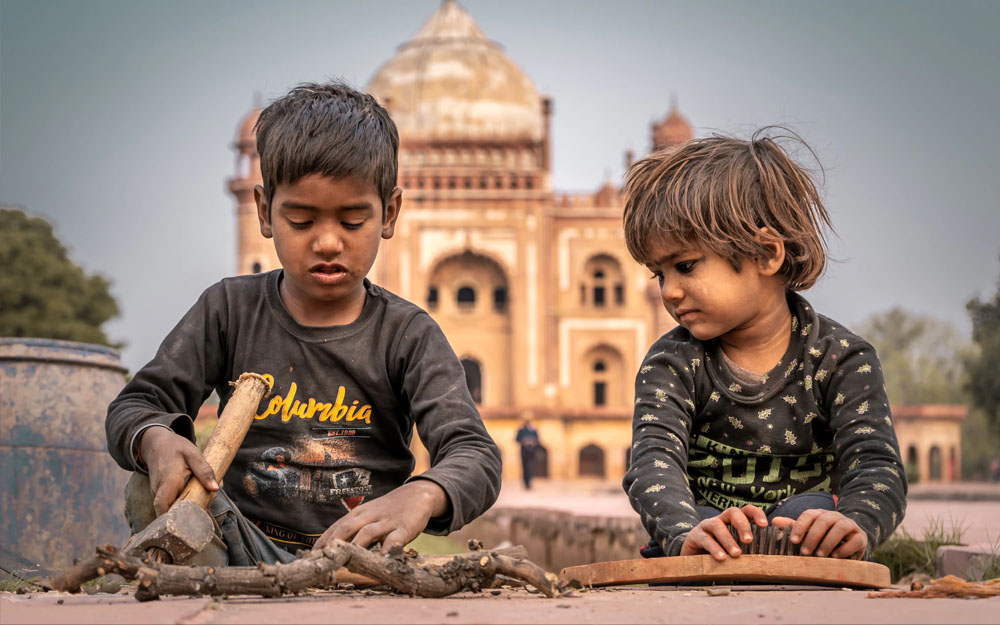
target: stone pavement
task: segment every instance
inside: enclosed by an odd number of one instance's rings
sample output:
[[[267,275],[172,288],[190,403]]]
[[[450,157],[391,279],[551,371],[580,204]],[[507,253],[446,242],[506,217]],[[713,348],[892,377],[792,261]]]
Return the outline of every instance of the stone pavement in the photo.
[[[281,599],[234,597],[219,601],[206,598],[171,598],[139,604],[129,594],[77,596],[53,593],[30,595],[0,594],[0,623],[75,623],[114,624],[125,623],[234,624],[283,622],[300,623],[672,623],[929,623],[997,623],[1000,599],[869,599],[865,591],[803,587],[764,589],[735,586],[727,596],[709,596],[704,588],[634,587],[588,591],[568,597],[549,599],[520,590],[504,590],[498,595],[465,593],[442,599],[422,599],[357,592],[326,592]]]
[[[318,592],[291,598],[230,597],[220,601],[207,598],[172,598],[146,603],[136,602],[126,590],[116,595],[70,595],[62,593],[0,594],[0,625],[23,623],[175,623],[192,624],[290,622],[311,623],[719,623],[999,623],[1000,599],[868,599],[866,591],[798,586],[731,586],[728,596],[709,596],[704,587],[631,587],[591,590],[563,598],[547,599],[520,589],[481,593],[466,593],[443,599],[422,599],[356,591]],[[965,543],[995,541],[1000,537],[1000,485],[971,497],[966,490],[949,500],[937,493],[931,499],[914,491],[903,526],[919,538],[924,529],[938,522],[949,528],[952,520],[966,528]],[[614,484],[567,485],[540,482],[529,492],[515,484],[506,484],[496,507],[533,508],[593,516],[629,518],[635,514]]]

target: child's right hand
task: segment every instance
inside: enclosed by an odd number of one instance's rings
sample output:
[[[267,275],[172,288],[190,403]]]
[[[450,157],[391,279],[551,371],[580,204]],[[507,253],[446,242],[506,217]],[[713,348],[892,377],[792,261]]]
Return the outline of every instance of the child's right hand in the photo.
[[[719,562],[726,559],[727,553],[733,557],[739,557],[742,553],[729,528],[730,524],[737,529],[743,543],[748,544],[752,541],[751,530],[751,522],[763,528],[768,526],[766,512],[749,503],[741,508],[732,507],[725,510],[719,515],[702,521],[689,532],[682,546],[680,556],[708,553]]]
[[[192,474],[210,491],[220,490],[214,476],[214,472],[203,456],[199,448],[186,438],[175,433],[170,428],[157,426],[146,429],[142,434],[139,444],[139,453],[148,467],[150,485],[154,496],[153,503],[155,514],[159,516],[167,511],[177,498]]]

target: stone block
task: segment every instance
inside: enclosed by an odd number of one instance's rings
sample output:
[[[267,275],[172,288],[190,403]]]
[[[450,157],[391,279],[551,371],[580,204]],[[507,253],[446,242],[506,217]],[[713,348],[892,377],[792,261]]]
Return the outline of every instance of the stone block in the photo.
[[[974,545],[949,545],[939,547],[936,553],[936,570],[937,576],[952,575],[972,580],[981,580],[985,570],[1000,559],[1000,545],[983,543]]]

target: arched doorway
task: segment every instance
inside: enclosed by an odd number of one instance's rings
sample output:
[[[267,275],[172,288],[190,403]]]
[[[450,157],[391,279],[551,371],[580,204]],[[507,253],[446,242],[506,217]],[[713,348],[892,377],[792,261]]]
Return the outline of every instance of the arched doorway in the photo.
[[[940,481],[942,477],[942,456],[940,448],[936,445],[931,447],[929,454],[929,480],[934,481]]]
[[[476,404],[482,404],[482,373],[480,364],[475,359],[469,358],[463,358],[461,362],[464,368],[467,385],[472,398]]]
[[[549,469],[547,449],[544,445],[539,445],[536,449],[534,463],[534,477],[539,478],[549,478]]]
[[[427,285],[427,307],[457,354],[462,357],[469,388],[476,403],[485,406],[510,405],[512,389],[511,307],[514,302],[505,270],[495,259],[472,251],[465,251],[441,258],[431,269]],[[464,362],[466,358],[477,366]]]
[[[580,477],[595,477],[603,479],[606,475],[605,470],[605,463],[604,452],[602,448],[594,444],[588,444],[579,451],[579,473]]]
[[[918,454],[916,447],[914,445],[910,445],[907,450],[906,459],[904,467],[908,483],[918,483],[920,479],[919,471]]]

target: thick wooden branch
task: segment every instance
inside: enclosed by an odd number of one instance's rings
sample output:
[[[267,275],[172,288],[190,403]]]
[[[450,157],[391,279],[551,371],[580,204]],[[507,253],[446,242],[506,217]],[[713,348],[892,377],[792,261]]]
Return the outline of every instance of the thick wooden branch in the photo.
[[[400,592],[420,597],[441,597],[464,591],[478,591],[491,587],[499,575],[513,578],[535,587],[550,598],[562,593],[557,576],[542,569],[528,560],[487,550],[458,555],[444,561],[440,555],[424,560],[398,552],[390,557],[336,539],[321,552],[307,554],[288,564],[260,565],[256,567],[211,567],[162,564],[125,555],[110,545],[98,547],[96,556],[52,577],[50,583],[55,590],[77,592],[85,581],[113,573],[137,582],[136,598],[141,601],[168,595],[219,595],[248,594],[270,597],[298,593],[310,588],[332,588],[338,583],[337,571],[341,568],[389,586]]]

